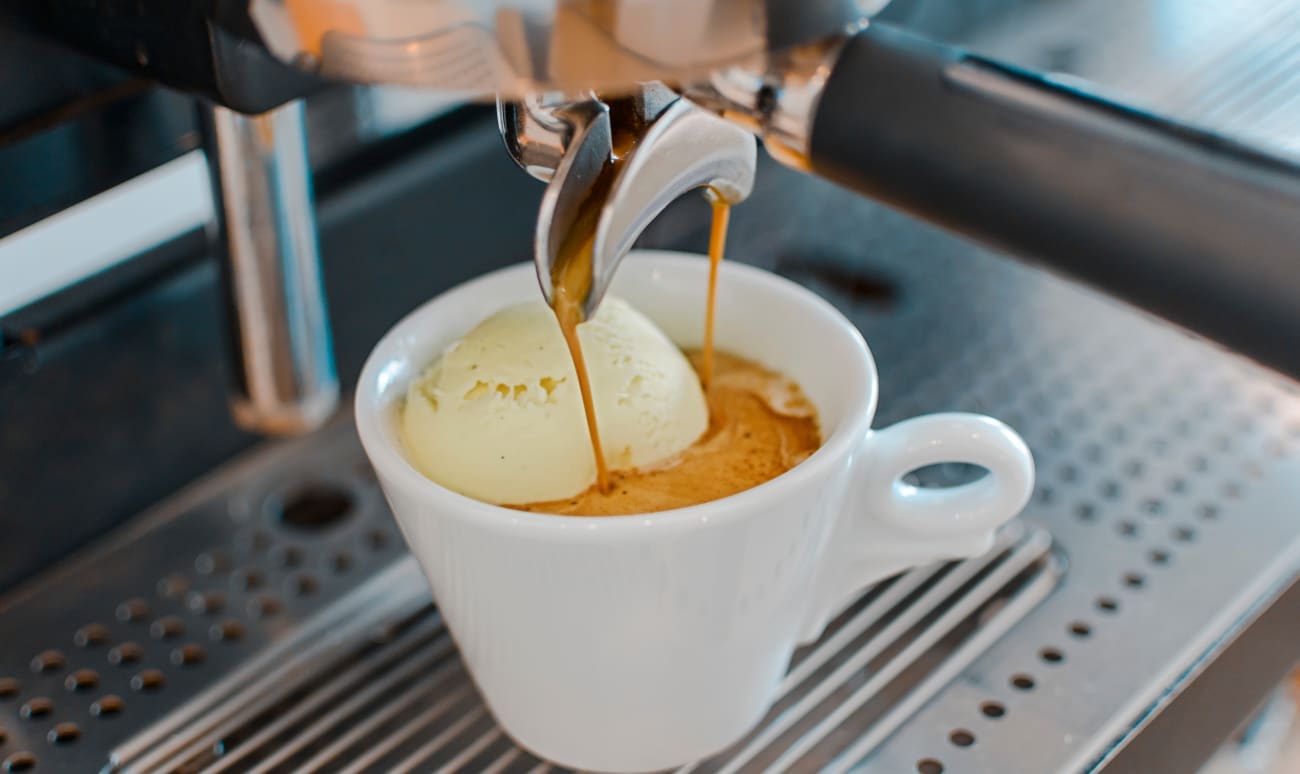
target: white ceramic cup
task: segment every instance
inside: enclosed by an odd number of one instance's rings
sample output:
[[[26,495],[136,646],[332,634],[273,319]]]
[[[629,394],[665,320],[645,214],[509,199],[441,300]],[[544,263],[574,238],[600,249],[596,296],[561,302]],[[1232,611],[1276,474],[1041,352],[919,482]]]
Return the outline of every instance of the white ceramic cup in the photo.
[[[578,769],[613,772],[653,771],[683,764],[722,750],[743,736],[768,710],[796,645],[816,638],[828,621],[867,586],[913,565],[980,554],[991,546],[996,528],[1020,512],[1032,491],[1033,461],[1021,437],[998,421],[974,414],[931,414],[872,431],[878,384],[873,358],[857,329],[825,300],[788,280],[739,263],[722,264],[715,339],[720,348],[779,370],[797,381],[818,409],[825,444],[807,460],[774,480],[722,500],[656,514],[590,518],[524,513],[469,499],[427,480],[405,459],[395,420],[409,381],[480,320],[505,305],[539,298],[533,265],[518,265],[478,278],[438,296],[403,319],[379,342],[362,370],[355,406],[360,437],[407,542],[429,580],[436,602],[478,687],[497,720],[518,743],[546,759]],[[698,347],[702,340],[708,263],[703,257],[640,251],[624,260],[611,290],[650,317],[681,347]],[[948,489],[918,489],[901,481],[908,471],[939,462],[967,462],[990,471],[976,482]]]

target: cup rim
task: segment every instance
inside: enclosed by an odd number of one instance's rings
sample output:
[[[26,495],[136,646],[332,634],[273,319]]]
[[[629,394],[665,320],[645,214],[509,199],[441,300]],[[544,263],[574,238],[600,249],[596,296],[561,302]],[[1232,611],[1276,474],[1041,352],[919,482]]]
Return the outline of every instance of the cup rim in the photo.
[[[871,426],[877,406],[879,383],[874,357],[858,329],[833,305],[809,289],[767,270],[733,261],[720,264],[720,285],[731,275],[776,290],[801,307],[800,313],[817,315],[831,334],[848,338],[862,356],[855,364],[839,364],[842,369],[854,368],[863,388],[850,400],[843,419],[812,455],[791,469],[759,485],[713,501],[651,513],[598,516],[579,516],[522,511],[480,501],[436,483],[414,467],[400,449],[392,447],[383,430],[384,415],[394,397],[380,401],[378,384],[382,373],[401,356],[400,343],[427,337],[422,321],[455,297],[482,293],[480,288],[498,281],[503,275],[536,271],[531,261],[501,268],[450,288],[418,306],[393,325],[373,347],[362,368],[354,398],[354,419],[364,451],[385,484],[395,485],[442,513],[486,527],[511,530],[529,529],[597,538],[648,527],[677,529],[704,523],[719,523],[745,517],[780,489],[795,487],[817,477],[851,457]],[[636,250],[622,269],[635,265],[666,271],[699,271],[703,255],[665,250]]]

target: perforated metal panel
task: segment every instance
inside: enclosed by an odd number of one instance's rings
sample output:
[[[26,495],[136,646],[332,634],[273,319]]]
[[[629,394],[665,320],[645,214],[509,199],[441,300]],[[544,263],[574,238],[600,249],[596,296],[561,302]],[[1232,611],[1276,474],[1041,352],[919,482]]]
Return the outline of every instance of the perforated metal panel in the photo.
[[[227,772],[232,771],[478,771],[508,766],[536,767],[542,762],[515,746],[495,723],[478,696],[434,607],[425,607],[368,638],[335,649],[306,646],[274,701],[266,702],[262,692],[245,692],[215,710],[227,720],[201,733],[187,733],[131,761],[134,770]],[[878,587],[839,618],[820,642],[796,656],[782,700],[761,727],[733,750],[699,768],[703,771],[757,771],[781,757],[808,769],[868,730],[882,738],[1054,586],[1057,567],[1047,552],[1051,542],[1045,532],[1017,524],[1004,532],[995,550],[985,559],[920,570]],[[401,565],[409,590],[421,587],[413,567]]]
[[[370,471],[347,436],[327,434],[298,449],[273,449],[234,468],[243,484],[231,492],[219,484],[200,487],[139,521],[118,539],[0,603],[0,762],[20,752],[33,755],[41,771],[96,771],[108,761],[108,751],[128,740],[163,734],[192,720],[180,708],[224,681],[250,679],[233,673],[256,657],[274,658],[275,648],[310,631],[313,616],[405,553]]]
[[[1041,476],[1028,516],[1049,526],[1069,567],[1057,589],[1031,610],[1051,584],[1030,584],[1038,593],[1006,596],[1002,577],[937,633],[947,647],[924,646],[944,657],[897,662],[891,659],[931,626],[956,586],[921,601],[943,579],[923,570],[876,590],[841,620],[821,661],[839,678],[801,683],[754,736],[700,771],[860,769],[867,771],[1074,771],[1100,758],[1277,584],[1292,577],[1300,554],[1299,395],[1287,384],[1183,335],[1057,280],[969,250],[843,196],[825,185],[773,172],[780,194],[757,200],[743,217],[763,219],[793,191],[803,199],[788,238],[759,245],[739,227],[737,250],[815,288],[843,308],[867,333],[882,367],[881,425],[925,411],[955,408],[990,412],[1018,426],[1034,450]],[[0,751],[20,765],[29,751],[46,770],[90,770],[112,758],[132,771],[227,770],[422,770],[438,764],[524,770],[542,766],[495,731],[464,676],[412,563],[404,558],[351,432],[336,431],[266,451],[166,507],[111,546],[5,604],[0,674],[17,680],[0,700],[8,737]],[[1043,538],[1008,536],[1020,548],[991,564],[971,563],[968,579],[999,565],[1012,575],[1041,564]],[[908,585],[923,596],[881,619],[864,612],[892,594],[909,596]],[[873,679],[893,662],[913,671],[903,690]],[[908,620],[907,636],[883,635],[877,621]],[[123,699],[119,712],[92,715],[110,693]],[[867,220],[878,245],[853,244]],[[352,503],[345,517],[328,524],[341,496]],[[139,661],[124,657],[127,641],[140,644]],[[999,620],[995,598],[1015,608]]]
[[[772,169],[766,191],[737,215],[735,254],[767,264],[828,296],[865,330],[883,373],[880,425],[933,409],[968,409],[998,415],[1021,429],[1035,453],[1041,476],[1028,517],[1049,527],[1069,568],[1050,597],[989,594],[1016,606],[1007,634],[992,623],[999,606],[973,602],[975,626],[941,649],[899,694],[870,678],[890,665],[868,652],[878,628],[826,652],[826,664],[850,664],[839,681],[807,683],[751,740],[700,770],[811,770],[1026,772],[1077,771],[1102,758],[1279,584],[1293,578],[1300,556],[1300,455],[1300,397],[1293,386],[1124,308],[1036,272],[980,254],[820,184]],[[432,614],[418,573],[401,552],[373,481],[349,432],[337,431],[265,451],[154,514],[112,546],[4,604],[0,676],[17,679],[13,694],[1,699],[8,756],[31,751],[46,770],[89,770],[112,758],[132,771],[239,770],[249,761],[268,770],[384,770],[400,764],[453,763],[471,772],[489,756],[507,770],[540,766],[492,729]],[[787,234],[760,242],[755,223],[774,220],[794,194],[802,203],[781,222]],[[944,608],[920,604],[881,620],[930,620]],[[109,693],[125,702],[118,714],[91,715]],[[353,504],[346,517],[326,525],[340,494]],[[1044,544],[1038,546],[1007,567],[1036,567]],[[899,585],[874,591],[841,625]],[[127,640],[140,644],[140,661],[121,657]],[[77,723],[80,739],[57,733],[61,723]],[[831,685],[825,702],[805,698],[821,685]],[[84,668],[97,672],[93,689],[76,676]],[[907,640],[877,639],[896,655]],[[227,642],[227,618],[243,636]],[[913,576],[918,589],[932,582],[924,571]]]
[[[344,421],[317,436],[265,452],[217,476],[157,512],[119,542],[83,558],[24,598],[6,600],[0,652],[0,712],[16,718],[0,748],[15,770],[92,771],[107,767],[139,772],[511,770],[546,766],[514,745],[494,723],[470,681],[413,560],[402,551],[350,426]],[[1051,591],[1063,569],[1045,529],[1016,522],[1005,528],[985,558],[920,569],[880,585],[837,618],[820,642],[797,653],[781,702],[754,735],[701,770],[758,771],[776,759],[821,762],[866,732],[882,739]]]
[[[916,308],[915,329],[949,334],[924,337],[924,348],[892,347],[882,358],[882,419],[945,407],[985,411],[1008,420],[1029,439],[1039,467],[1039,485],[1028,513],[1047,524],[1070,559],[1070,572],[1055,595],[869,759],[838,763],[868,772],[1074,772],[1100,766],[1271,597],[1295,577],[1300,563],[1300,409],[1295,385],[1109,301],[1041,274],[951,251],[940,242],[899,252],[877,248],[879,272],[937,285]],[[1300,148],[1300,3],[1257,0],[1237,3],[1099,2],[1046,5],[970,42],[973,47],[1038,68],[1079,74],[1156,109],[1288,153]],[[839,295],[865,329],[882,324],[870,301]],[[995,718],[981,711],[991,701],[1006,710]],[[895,404],[891,387],[911,392]]]
[[[788,261],[786,272],[804,279],[847,309],[881,353],[883,423],[937,409],[984,411],[1014,424],[1031,443],[1040,480],[1028,515],[1048,525],[1071,563],[1060,589],[860,767],[863,771],[1079,771],[1101,758],[1268,592],[1294,577],[1300,537],[1300,405],[1294,387],[1170,329],[1049,277],[983,258],[945,252],[931,243],[924,258],[893,251],[875,260],[873,270],[899,286],[896,311],[882,319],[873,298],[852,297],[823,258]],[[926,288],[911,308],[908,288]],[[994,717],[982,710],[992,701],[1003,709]]]

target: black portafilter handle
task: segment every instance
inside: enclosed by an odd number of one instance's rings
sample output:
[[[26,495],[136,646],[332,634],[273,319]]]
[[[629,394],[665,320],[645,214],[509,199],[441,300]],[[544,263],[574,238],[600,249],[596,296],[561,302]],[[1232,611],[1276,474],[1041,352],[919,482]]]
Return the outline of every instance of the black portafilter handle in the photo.
[[[1129,108],[1047,79],[881,25],[875,25],[846,42],[825,87],[812,125],[809,152],[813,171],[854,190],[1000,250],[1040,262],[1294,377],[1300,377],[1300,166],[1220,136]]]

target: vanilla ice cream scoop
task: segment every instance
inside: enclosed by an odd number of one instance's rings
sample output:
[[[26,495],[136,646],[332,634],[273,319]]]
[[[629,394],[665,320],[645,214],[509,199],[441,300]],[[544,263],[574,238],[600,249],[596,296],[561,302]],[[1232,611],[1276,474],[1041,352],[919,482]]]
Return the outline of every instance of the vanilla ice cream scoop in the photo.
[[[541,300],[502,309],[471,330],[410,386],[402,413],[401,432],[410,460],[429,478],[450,489],[487,503],[516,505],[557,500],[578,495],[595,483],[596,470],[575,370],[554,314]],[[578,328],[591,383],[599,432],[608,465],[612,470],[650,466],[686,449],[708,429],[708,410],[698,377],[684,355],[649,319],[618,298],[606,298],[595,316]]]

